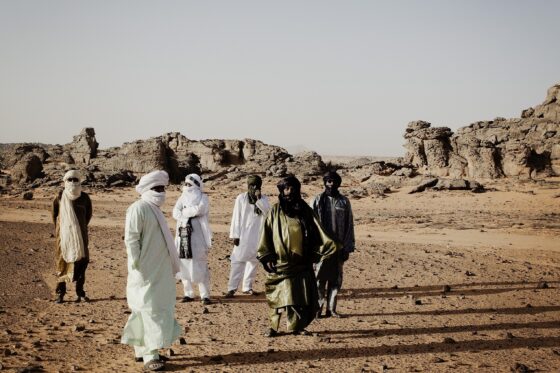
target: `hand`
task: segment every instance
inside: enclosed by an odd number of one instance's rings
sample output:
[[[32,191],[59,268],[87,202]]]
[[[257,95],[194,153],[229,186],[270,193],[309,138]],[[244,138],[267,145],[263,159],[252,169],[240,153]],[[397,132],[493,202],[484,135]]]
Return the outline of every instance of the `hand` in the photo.
[[[267,261],[269,262],[264,262],[263,265],[264,269],[269,273],[275,273],[277,272],[276,263],[275,261]]]
[[[260,189],[256,189],[255,192],[255,196],[257,200],[261,198],[262,194],[261,195],[261,191]]]
[[[239,238],[234,238],[232,241],[234,246],[239,246],[240,240]]]

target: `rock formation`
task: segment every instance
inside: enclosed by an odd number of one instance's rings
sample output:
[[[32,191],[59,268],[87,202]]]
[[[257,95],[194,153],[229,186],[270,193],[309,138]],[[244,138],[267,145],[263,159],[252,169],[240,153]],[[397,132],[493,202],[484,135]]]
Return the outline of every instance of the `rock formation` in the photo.
[[[74,136],[73,141],[67,146],[67,150],[74,162],[79,165],[88,165],[91,159],[96,157],[97,154],[98,144],[95,138],[95,129],[88,127],[83,129],[78,135]]]
[[[431,127],[430,122],[418,121],[409,123],[404,136],[407,141],[405,146],[408,150],[405,160],[417,167],[421,173],[455,178],[490,179],[505,177],[533,178],[560,175],[560,103],[558,99],[560,95],[560,85],[556,85],[549,89],[546,100],[540,105],[522,111],[521,118],[508,119],[498,118],[491,121],[481,121],[459,129],[454,134],[448,127]]]
[[[83,169],[88,185],[101,187],[132,185],[141,175],[155,169],[166,169],[173,183],[180,183],[189,172],[201,173],[206,180],[238,181],[251,172],[279,178],[289,173],[296,174],[303,181],[310,180],[332,166],[326,166],[320,155],[314,152],[291,155],[283,148],[252,139],[234,140],[211,139],[207,140],[192,140],[177,132],[167,133],[157,137],[125,143],[119,147],[98,149],[94,128],[84,128],[70,143],[62,145],[26,144],[0,144],[0,168],[7,172],[0,174],[0,191],[14,184],[36,187],[42,185],[53,186],[61,183],[62,176],[68,168]],[[550,88],[543,104],[522,111],[521,118],[508,119],[498,118],[491,121],[481,121],[459,129],[454,134],[448,127],[433,127],[426,121],[409,122],[405,135],[407,152],[405,157],[386,161],[359,159],[345,166],[337,167],[351,179],[361,183],[354,196],[383,195],[387,192],[384,188],[394,188],[417,184],[411,179],[418,175],[444,177],[452,180],[449,185],[441,184],[440,189],[454,189],[466,179],[492,179],[504,177],[535,178],[560,175],[560,84]]]
[[[191,140],[178,132],[168,133],[157,137],[125,143],[120,147],[98,150],[94,128],[85,128],[69,144],[61,145],[26,144],[4,144],[0,146],[0,160],[4,169],[11,170],[9,177],[3,177],[2,186],[6,187],[12,181],[23,183],[32,183],[34,187],[42,184],[55,185],[59,183],[65,171],[70,168],[78,168],[84,170],[86,182],[93,186],[118,186],[131,185],[143,174],[156,169],[165,169],[169,173],[171,182],[180,183],[188,173],[203,173],[204,178],[215,180],[222,178],[228,181],[238,180],[248,173],[257,173],[278,176],[294,173],[301,177],[321,174],[325,166],[318,154],[313,152],[292,156],[282,148],[251,139],[237,140]]]

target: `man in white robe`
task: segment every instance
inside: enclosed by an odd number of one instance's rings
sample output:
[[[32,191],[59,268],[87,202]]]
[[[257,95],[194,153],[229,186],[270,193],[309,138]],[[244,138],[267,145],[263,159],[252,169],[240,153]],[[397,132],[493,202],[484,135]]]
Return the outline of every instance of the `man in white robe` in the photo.
[[[165,366],[158,353],[158,349],[169,347],[181,334],[181,329],[175,318],[175,283],[174,276],[179,270],[179,261],[171,232],[160,209],[165,200],[165,187],[168,183],[168,174],[164,171],[154,171],[142,177],[136,189],[141,195],[141,199],[132,204],[127,210],[125,228],[125,242],[128,260],[127,299],[131,314],[124,328],[121,343],[133,346],[137,362],[143,360],[147,370],[162,370]]]
[[[253,285],[257,270],[258,261],[256,257],[261,228],[264,220],[270,208],[270,204],[267,197],[261,193],[262,179],[257,175],[250,175],[247,181],[248,191],[240,194],[236,198],[230,228],[230,237],[233,241],[234,246],[230,257],[231,263],[231,267],[226,298],[232,298],[242,280],[242,293],[247,294],[258,295],[253,289]]]
[[[175,240],[180,261],[180,271],[177,277],[181,279],[184,289],[184,295],[182,302],[194,301],[194,286],[198,285],[199,292],[201,300],[204,305],[210,304],[210,274],[208,266],[208,254],[211,247],[212,233],[208,222],[209,206],[208,196],[203,191],[203,182],[199,175],[191,174],[186,176],[182,194],[178,199],[173,210],[173,216],[177,221],[176,236]]]

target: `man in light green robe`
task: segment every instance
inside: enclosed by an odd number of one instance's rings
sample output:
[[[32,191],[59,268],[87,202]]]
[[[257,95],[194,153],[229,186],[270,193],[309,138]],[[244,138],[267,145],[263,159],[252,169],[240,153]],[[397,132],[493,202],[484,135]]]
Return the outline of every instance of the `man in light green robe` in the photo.
[[[147,370],[161,370],[165,366],[158,353],[158,349],[169,347],[181,333],[181,329],[174,316],[176,299],[176,292],[174,275],[178,270],[178,259],[172,236],[159,207],[165,199],[165,186],[168,182],[167,172],[163,171],[155,171],[142,177],[136,189],[143,196],[128,208],[126,215],[125,234],[125,242],[128,260],[127,297],[128,304],[132,312],[124,329],[121,343],[134,346],[135,354],[137,361],[143,360]]]
[[[266,297],[270,308],[270,328],[266,335],[272,337],[277,336],[281,314],[286,311],[288,331],[294,334],[309,335],[305,329],[313,320],[319,307],[318,302],[318,292],[312,264],[336,254],[339,244],[334,241],[325,233],[312,209],[301,199],[300,190],[301,186],[298,180],[293,175],[282,179],[278,184],[279,194],[279,203],[275,204],[269,212],[262,228],[260,242],[258,247],[257,258],[268,273],[265,284]]]

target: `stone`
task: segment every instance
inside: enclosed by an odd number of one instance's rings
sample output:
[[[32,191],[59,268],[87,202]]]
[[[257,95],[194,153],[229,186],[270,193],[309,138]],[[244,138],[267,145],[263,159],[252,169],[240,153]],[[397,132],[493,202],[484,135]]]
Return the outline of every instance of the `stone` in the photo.
[[[453,344],[457,343],[453,338],[449,337],[446,337],[443,339],[443,343],[448,344]]]
[[[511,368],[511,371],[515,373],[529,373],[533,371],[525,365],[521,363],[516,362]]]
[[[424,191],[425,190],[430,187],[434,186],[438,183],[439,179],[435,178],[430,178],[423,181],[418,185],[409,191],[408,193],[411,194]]]
[[[179,344],[182,345],[186,345],[187,343],[185,338],[184,337],[180,337],[179,340]]]
[[[85,326],[81,325],[78,325],[74,326],[72,330],[76,332],[81,332],[85,330]]]
[[[33,192],[29,191],[23,193],[22,198],[25,200],[32,200],[33,198]]]
[[[548,283],[544,281],[540,281],[537,285],[537,289],[547,289],[549,288],[549,284]]]
[[[34,181],[36,179],[43,176],[43,165],[41,161],[38,156],[32,153],[28,153],[21,158],[14,166],[12,169],[11,177],[13,181],[18,182],[21,184]]]
[[[97,155],[98,144],[95,137],[95,130],[90,127],[86,127],[81,130],[80,134],[73,137],[73,141],[67,146],[69,154],[74,163],[81,165],[89,165],[91,159],[96,157]]]

